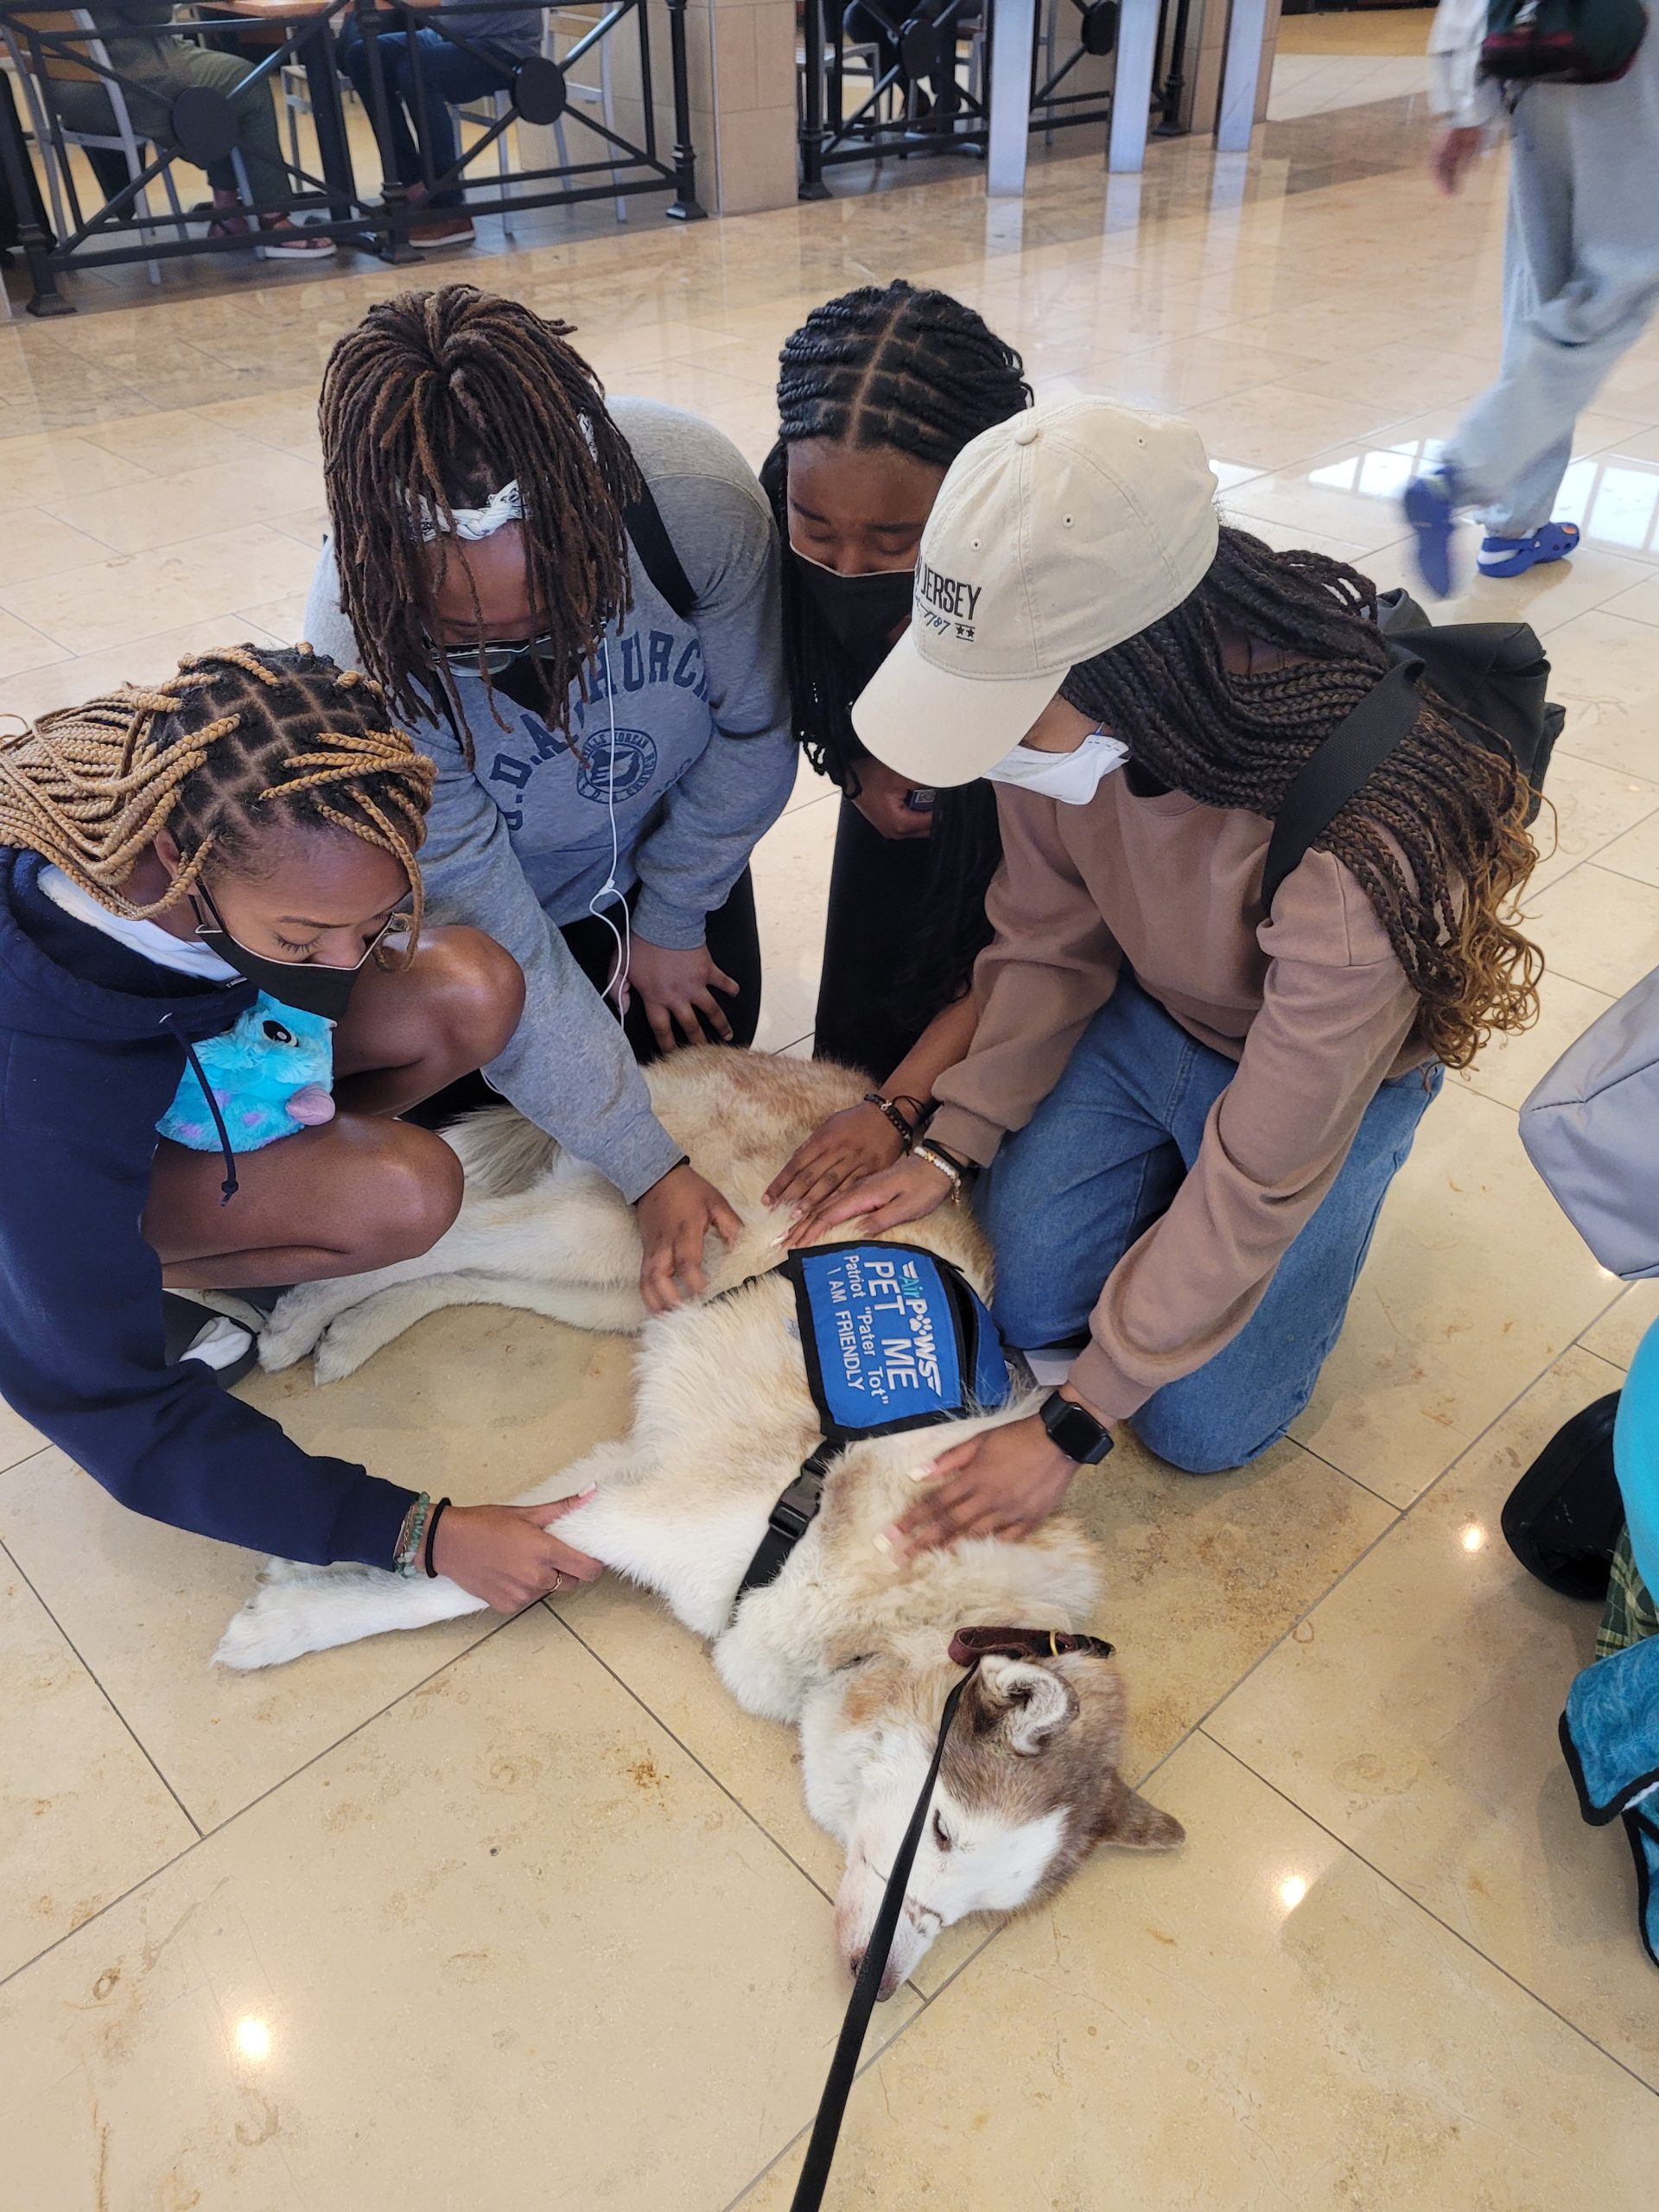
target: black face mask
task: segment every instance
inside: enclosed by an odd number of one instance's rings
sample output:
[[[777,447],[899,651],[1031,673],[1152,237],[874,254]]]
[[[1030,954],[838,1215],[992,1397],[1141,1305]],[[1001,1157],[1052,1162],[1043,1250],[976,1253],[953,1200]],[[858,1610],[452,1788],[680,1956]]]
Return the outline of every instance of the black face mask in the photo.
[[[357,978],[370,958],[391,936],[407,931],[409,917],[396,913],[366,946],[359,962],[345,967],[306,961],[286,962],[252,951],[231,935],[204,885],[199,884],[191,901],[199,919],[195,936],[229,965],[277,1002],[337,1023],[346,1014]],[[200,918],[204,905],[209,919]]]
[[[555,724],[557,707],[563,704],[564,693],[556,692],[548,678],[547,665],[527,651],[512,658],[505,665],[491,672],[489,681],[494,692],[531,713],[550,728]]]
[[[847,577],[790,549],[800,585],[864,682],[868,682],[887,656],[897,632],[911,617],[914,578],[912,570],[881,570]]]

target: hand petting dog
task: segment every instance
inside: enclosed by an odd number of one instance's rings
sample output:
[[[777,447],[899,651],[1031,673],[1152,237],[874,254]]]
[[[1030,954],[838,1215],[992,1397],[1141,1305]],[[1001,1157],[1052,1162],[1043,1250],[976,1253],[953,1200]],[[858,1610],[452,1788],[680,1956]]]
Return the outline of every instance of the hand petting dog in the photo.
[[[1061,1506],[1077,1466],[1049,1437],[1039,1417],[1035,1415],[982,1433],[915,1471],[913,1479],[935,1485],[883,1533],[882,1544],[905,1561],[926,1550],[949,1548],[976,1538],[996,1536],[1027,1537]]]

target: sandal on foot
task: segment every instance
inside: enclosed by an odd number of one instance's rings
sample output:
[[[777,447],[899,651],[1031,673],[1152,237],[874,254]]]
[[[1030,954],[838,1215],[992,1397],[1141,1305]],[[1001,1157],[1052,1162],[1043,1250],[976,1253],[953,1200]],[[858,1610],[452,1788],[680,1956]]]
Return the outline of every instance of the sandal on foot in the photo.
[[[1403,512],[1414,534],[1417,565],[1426,586],[1439,597],[1448,597],[1452,591],[1452,546],[1457,522],[1457,481],[1452,470],[1444,467],[1429,469],[1407,484],[1402,498]]]
[[[1578,525],[1551,521],[1527,537],[1514,537],[1488,534],[1484,540],[1477,560],[1481,575],[1501,579],[1521,575],[1536,566],[1563,560],[1577,549],[1581,538]]]
[[[337,251],[335,241],[328,235],[287,223],[261,226],[256,251],[261,259],[318,261],[334,257]]]

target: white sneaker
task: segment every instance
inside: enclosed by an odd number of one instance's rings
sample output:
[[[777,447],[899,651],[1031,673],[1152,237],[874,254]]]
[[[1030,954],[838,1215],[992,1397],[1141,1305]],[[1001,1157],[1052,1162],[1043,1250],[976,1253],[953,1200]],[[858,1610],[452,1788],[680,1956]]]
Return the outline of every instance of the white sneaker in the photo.
[[[196,1360],[216,1373],[221,1373],[246,1358],[255,1345],[252,1334],[224,1315],[210,1315],[202,1328],[181,1357]]]

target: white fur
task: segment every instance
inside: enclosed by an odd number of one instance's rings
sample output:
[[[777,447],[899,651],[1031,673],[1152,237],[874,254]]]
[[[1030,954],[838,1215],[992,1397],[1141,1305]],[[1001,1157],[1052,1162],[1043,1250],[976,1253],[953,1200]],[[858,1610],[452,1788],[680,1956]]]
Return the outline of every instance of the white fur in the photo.
[[[810,1810],[849,1850],[836,1927],[849,1963],[867,1944],[880,1883],[924,1776],[944,1692],[957,1676],[944,1648],[957,1624],[993,1622],[1070,1628],[1086,1621],[1098,1593],[1098,1563],[1075,1526],[1058,1520],[1026,1544],[981,1540],[897,1567],[874,1540],[915,1496],[912,1475],[946,1440],[933,1432],[858,1444],[835,1462],[820,1515],[773,1585],[750,1595],[733,1621],[734,1598],[777,1498],[819,1439],[785,1281],[774,1273],[715,1297],[778,1260],[777,1224],[760,1195],[794,1144],[863,1086],[835,1068],[712,1051],[676,1054],[649,1073],[656,1109],[698,1165],[726,1190],[747,1224],[737,1252],[711,1255],[711,1300],[645,1322],[637,1288],[639,1251],[631,1211],[610,1186],[498,1111],[449,1133],[468,1170],[468,1197],[454,1227],[426,1258],[354,1280],[304,1286],[281,1300],[261,1347],[267,1366],[284,1367],[314,1350],[320,1380],[346,1373],[419,1316],[448,1303],[520,1305],[581,1326],[640,1329],[632,1430],[525,1495],[532,1503],[598,1484],[598,1495],[558,1523],[561,1537],[660,1595],[683,1624],[710,1641],[720,1677],[747,1711],[800,1726]],[[216,1658],[238,1669],[262,1668],[360,1637],[480,1610],[479,1602],[448,1580],[275,1563],[226,1630]],[[1065,1808],[1016,1827],[940,1796],[939,1816],[961,1834],[949,1854],[928,1842],[918,1862],[887,1980],[909,1974],[937,1929],[970,1911],[1012,1910],[1031,1897],[1058,1847]],[[950,1208],[900,1233],[957,1261],[983,1291],[988,1255],[967,1216]],[[1053,1676],[1043,1678],[1008,1755],[1029,1756],[1066,1718]],[[875,1665],[891,1671],[898,1691],[859,1724],[843,1708]],[[1029,1402],[953,1429],[951,1440],[1030,1410]]]

